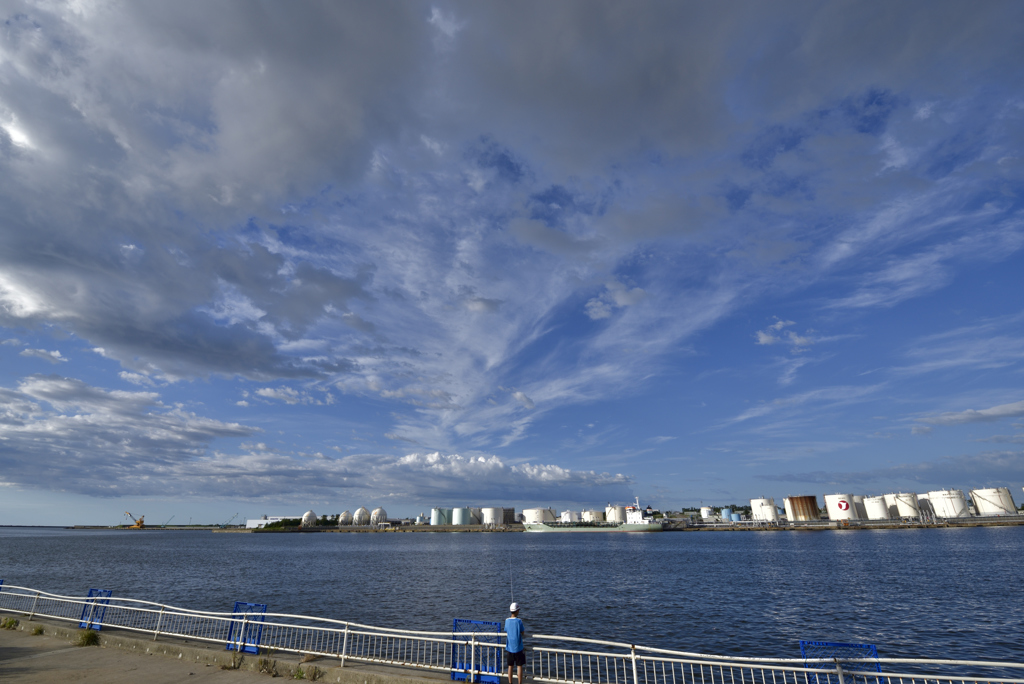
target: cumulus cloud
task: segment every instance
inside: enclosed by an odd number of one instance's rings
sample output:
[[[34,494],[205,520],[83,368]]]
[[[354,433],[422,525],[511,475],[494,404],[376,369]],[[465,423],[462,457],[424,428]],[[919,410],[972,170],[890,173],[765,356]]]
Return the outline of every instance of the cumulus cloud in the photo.
[[[1007,418],[1024,416],[1024,400],[1012,403],[1005,404],[979,410],[969,409],[959,412],[948,412],[936,416],[921,418],[922,421],[933,425],[949,426],[968,423],[993,422]]]
[[[49,351],[41,349],[25,349],[20,352],[19,355],[27,357],[40,359],[52,364],[63,363],[68,362],[67,358],[62,356],[59,350]]]
[[[640,302],[648,295],[643,289],[638,287],[631,288],[617,280],[609,280],[605,286],[605,290],[600,296],[588,300],[585,306],[585,312],[593,321],[611,317],[615,309],[631,306]]]
[[[530,409],[534,409],[535,405],[533,401],[524,393],[521,391],[515,391],[512,395],[515,399],[521,403],[525,408]]]

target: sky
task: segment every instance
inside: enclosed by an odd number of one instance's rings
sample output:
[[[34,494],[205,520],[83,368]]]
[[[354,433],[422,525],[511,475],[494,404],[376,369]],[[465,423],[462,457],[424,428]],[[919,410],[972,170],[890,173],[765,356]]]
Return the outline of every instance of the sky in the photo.
[[[633,499],[663,509],[739,503],[752,497],[1008,486],[1019,505],[1024,499],[1024,6],[1018,2],[373,2],[139,2],[2,0],[0,12],[0,524],[117,524],[128,510],[153,525],[384,507],[393,518],[448,505],[587,508]]]

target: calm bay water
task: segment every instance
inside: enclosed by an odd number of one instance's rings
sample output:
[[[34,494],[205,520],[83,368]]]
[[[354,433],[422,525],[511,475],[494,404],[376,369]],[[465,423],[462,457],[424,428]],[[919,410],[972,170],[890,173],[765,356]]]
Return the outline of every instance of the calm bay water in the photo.
[[[323,616],[382,626],[441,631],[450,628],[452,618],[503,620],[510,600],[510,580],[528,630],[538,633],[584,636],[709,653],[799,657],[799,639],[876,643],[882,656],[947,657],[1024,660],[1024,527],[757,533],[573,534],[222,534],[169,531],[126,532],[0,528],[0,575],[7,583],[81,596],[91,587],[113,589],[113,594],[199,609],[229,611],[235,600],[267,603],[269,611]]]

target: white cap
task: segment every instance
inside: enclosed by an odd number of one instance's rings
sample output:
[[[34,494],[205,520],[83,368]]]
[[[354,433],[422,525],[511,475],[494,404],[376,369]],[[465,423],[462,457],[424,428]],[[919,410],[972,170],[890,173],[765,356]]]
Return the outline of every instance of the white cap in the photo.
[[[509,609],[511,613],[515,613],[519,611],[519,604],[516,602],[512,602]]]

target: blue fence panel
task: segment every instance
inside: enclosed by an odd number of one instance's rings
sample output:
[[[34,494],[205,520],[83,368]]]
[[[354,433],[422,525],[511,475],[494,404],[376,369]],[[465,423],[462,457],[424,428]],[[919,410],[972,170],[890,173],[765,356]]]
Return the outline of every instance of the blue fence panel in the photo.
[[[806,659],[829,658],[827,659],[878,658],[877,647],[872,644],[860,644],[814,641],[806,641],[800,640],[801,657]],[[873,670],[877,672],[881,672],[880,664],[876,662],[874,665],[867,663],[856,663],[856,670]],[[830,663],[805,663],[805,667],[814,668],[830,669],[834,666]]]
[[[456,669],[473,670],[472,681],[493,684],[500,684],[500,676],[504,649],[492,647],[464,647],[454,644],[452,649],[451,680],[466,680],[471,678],[467,672],[457,672]],[[476,644],[500,644],[502,624],[497,622],[453,619],[453,640],[470,642],[475,634]]]
[[[88,598],[94,599],[84,605],[80,619],[79,627],[87,629],[101,630],[106,608],[109,603],[109,599],[112,594],[112,590],[107,590],[91,588],[88,593]]]
[[[226,650],[237,650],[241,652],[258,654],[267,604],[259,604],[236,601],[232,613],[237,616],[249,616],[243,621],[231,621],[229,629]]]

